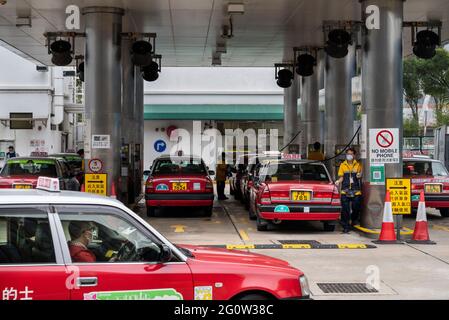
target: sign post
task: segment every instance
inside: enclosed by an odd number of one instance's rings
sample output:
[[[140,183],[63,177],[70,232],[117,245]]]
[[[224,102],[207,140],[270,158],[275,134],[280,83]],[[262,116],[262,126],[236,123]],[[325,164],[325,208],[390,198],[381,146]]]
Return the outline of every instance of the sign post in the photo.
[[[397,236],[397,240],[400,241],[400,232],[402,221],[402,215],[407,215],[411,214],[411,180],[406,178],[388,178],[386,182],[386,189],[390,192],[390,196],[392,207],[392,213],[396,216]]]

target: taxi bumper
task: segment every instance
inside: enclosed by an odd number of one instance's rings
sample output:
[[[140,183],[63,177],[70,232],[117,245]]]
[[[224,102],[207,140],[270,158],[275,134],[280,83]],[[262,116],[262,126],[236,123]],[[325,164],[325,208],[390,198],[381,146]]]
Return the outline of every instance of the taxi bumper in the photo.
[[[432,195],[428,194],[425,194],[425,201],[426,207],[437,208],[449,208],[449,194],[436,194]],[[419,201],[412,201],[412,206],[413,208],[417,208],[419,203]],[[413,196],[419,196],[419,194],[413,194]]]
[[[146,206],[165,206],[169,207],[184,206],[213,206],[214,194],[212,193],[184,194],[178,194],[170,193],[168,194],[145,194]]]
[[[287,220],[326,221],[334,221],[339,219],[341,211],[341,206],[335,205],[312,205],[308,206],[302,205],[286,205],[290,212],[275,212],[276,205],[258,205],[259,212],[259,216],[266,220],[272,220],[276,219],[281,220]]]

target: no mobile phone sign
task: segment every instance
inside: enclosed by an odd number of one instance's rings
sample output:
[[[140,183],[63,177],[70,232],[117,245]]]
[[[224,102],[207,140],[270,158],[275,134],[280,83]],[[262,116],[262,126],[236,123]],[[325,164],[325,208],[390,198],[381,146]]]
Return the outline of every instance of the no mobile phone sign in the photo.
[[[373,164],[395,163],[399,163],[399,128],[391,128],[387,129],[369,129],[369,141],[370,163]]]

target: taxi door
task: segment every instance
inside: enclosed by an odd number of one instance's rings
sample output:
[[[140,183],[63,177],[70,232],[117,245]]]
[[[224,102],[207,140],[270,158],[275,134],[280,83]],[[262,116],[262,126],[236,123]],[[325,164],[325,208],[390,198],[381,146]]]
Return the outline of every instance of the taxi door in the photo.
[[[123,211],[113,207],[85,205],[87,206],[61,206],[57,207],[60,223],[61,242],[68,244],[63,249],[68,269],[72,275],[71,299],[80,300],[174,300],[193,299],[193,281],[191,272],[186,262],[179,257],[174,257],[168,262],[160,262],[159,257],[162,242],[146,228]],[[78,242],[83,242],[87,238],[92,237],[91,241],[84,247]]]
[[[56,240],[57,239],[52,212],[49,214],[46,206],[9,205],[0,207],[0,300],[69,300],[69,290],[66,285],[67,274],[59,244]]]

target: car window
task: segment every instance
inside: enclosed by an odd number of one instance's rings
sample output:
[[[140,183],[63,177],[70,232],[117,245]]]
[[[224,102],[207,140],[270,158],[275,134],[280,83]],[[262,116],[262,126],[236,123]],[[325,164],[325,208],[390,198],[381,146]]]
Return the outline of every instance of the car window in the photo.
[[[71,258],[73,263],[91,263],[108,262],[112,263],[135,262],[143,261],[148,262],[158,262],[161,252],[161,243],[157,238],[144,232],[135,224],[124,218],[120,215],[121,211],[110,208],[99,207],[93,208],[87,207],[60,207],[57,209],[60,217]]]
[[[266,166],[261,174],[261,178],[264,181],[278,182],[285,181],[322,181],[329,182],[329,178],[325,169],[324,166],[320,165],[303,163],[274,163]]]
[[[440,162],[424,161],[404,161],[403,166],[403,176],[426,176],[430,177],[437,176],[447,176],[449,175],[446,169]]]
[[[185,174],[207,174],[205,166],[201,159],[182,158],[180,159],[165,159],[157,160],[154,166],[152,174],[180,175]]]
[[[0,264],[18,264],[55,263],[55,254],[52,236],[50,229],[47,211],[36,208],[8,208],[0,210]]]
[[[58,177],[55,161],[51,160],[29,159],[15,159],[11,160],[8,160],[4,168],[0,174],[2,176],[20,175],[33,176],[37,176]]]

